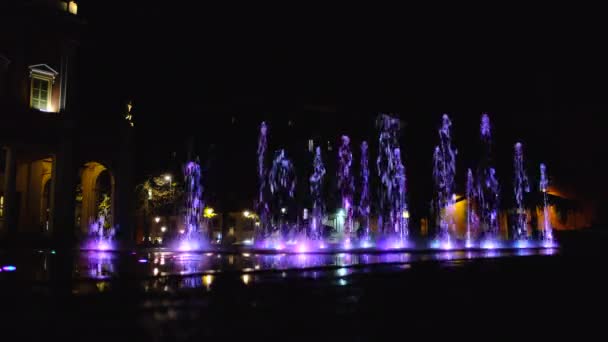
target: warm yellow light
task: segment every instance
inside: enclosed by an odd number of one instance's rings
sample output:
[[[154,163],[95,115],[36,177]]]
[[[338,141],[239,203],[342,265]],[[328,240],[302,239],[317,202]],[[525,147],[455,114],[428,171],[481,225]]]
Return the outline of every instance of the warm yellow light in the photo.
[[[402,217],[405,219],[409,219],[410,215],[408,210],[404,210],[406,211],[403,211]]]
[[[245,218],[249,218],[251,215],[251,213],[247,210],[246,209],[243,213],[243,215]]]
[[[211,275],[204,275],[202,281],[203,279],[203,284],[208,288],[210,287],[213,281],[213,276]]]
[[[161,222],[160,221],[160,216],[159,218],[158,216],[154,218],[154,221],[157,223]]]
[[[248,285],[250,283],[251,279],[250,275],[248,274],[243,274],[242,276],[242,280],[245,285]]]
[[[78,6],[76,2],[74,1],[70,1],[69,4],[69,12],[74,15],[77,15],[78,10]]]
[[[166,232],[167,229],[166,226],[162,226],[161,228],[161,232]]]
[[[204,217],[207,218],[211,218],[215,216],[214,209],[210,207],[208,207],[204,209]]]
[[[170,182],[172,178],[171,175],[165,175],[164,178],[164,180]]]

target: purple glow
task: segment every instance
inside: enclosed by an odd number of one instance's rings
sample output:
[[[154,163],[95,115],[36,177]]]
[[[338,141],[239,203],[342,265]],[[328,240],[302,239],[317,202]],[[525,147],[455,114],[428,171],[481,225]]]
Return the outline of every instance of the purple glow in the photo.
[[[185,241],[181,241],[179,246],[178,249],[179,251],[183,252],[187,252],[192,251],[198,249],[198,245],[195,242],[187,240],[183,240]]]
[[[363,241],[361,245],[362,248],[369,248],[373,247],[373,245],[370,241],[366,240],[367,241]]]
[[[141,263],[146,263],[149,261],[146,259],[139,259],[138,262]]]
[[[527,240],[519,240],[515,242],[515,247],[519,249],[522,249],[531,247],[531,245],[529,241]]]
[[[498,248],[498,246],[496,242],[492,240],[486,240],[482,242],[481,247],[481,248],[485,249],[489,249],[490,250]]]
[[[106,251],[115,250],[116,249],[113,242],[107,239],[90,239],[85,242],[84,247],[83,249],[88,250],[102,251]]]
[[[16,271],[16,267],[12,265],[6,265],[8,266],[3,266],[2,269],[4,271],[11,272]]]
[[[308,249],[305,243],[300,243],[297,248],[297,252],[300,253],[304,253],[308,252]]]

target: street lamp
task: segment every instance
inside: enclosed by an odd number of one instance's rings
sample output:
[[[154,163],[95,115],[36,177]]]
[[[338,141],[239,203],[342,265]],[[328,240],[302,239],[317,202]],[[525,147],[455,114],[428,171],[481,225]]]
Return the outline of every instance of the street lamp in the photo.
[[[243,213],[243,215],[245,218],[249,218],[251,215],[251,213],[247,210],[246,209]]]
[[[162,226],[161,228],[161,232],[164,232],[162,233],[166,232],[167,229],[166,226]]]
[[[287,212],[287,208],[283,207],[282,209],[281,207],[281,213],[285,214]]]
[[[172,178],[171,175],[168,174],[164,176],[164,180],[168,182],[171,182]]]
[[[160,221],[160,216],[159,218],[158,216],[154,218],[154,221],[157,223],[161,222]]]

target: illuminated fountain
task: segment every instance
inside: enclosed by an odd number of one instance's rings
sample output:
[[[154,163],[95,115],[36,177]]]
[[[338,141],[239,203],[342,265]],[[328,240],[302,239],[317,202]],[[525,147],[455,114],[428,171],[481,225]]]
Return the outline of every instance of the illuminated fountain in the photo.
[[[308,235],[311,240],[320,240],[322,237],[323,219],[324,213],[323,188],[323,181],[326,171],[321,155],[321,148],[317,147],[315,151],[315,156],[313,162],[313,172],[310,178],[310,192],[312,200],[312,216]]]
[[[267,188],[267,172],[265,163],[267,147],[268,141],[267,143],[268,128],[265,122],[261,122],[258,140],[257,156],[258,162],[257,168],[258,174],[258,197],[256,205],[261,224],[255,227],[254,238],[256,241],[260,241],[269,235],[271,229],[270,220],[270,211],[268,205],[266,194]]]
[[[178,243],[178,251],[189,251],[201,249],[207,242],[205,237],[207,232],[202,231],[203,227],[203,214],[202,187],[200,181],[201,171],[199,161],[190,161],[184,166],[185,187],[184,228],[181,233]]]
[[[408,234],[409,212],[407,211],[406,196],[406,183],[405,168],[401,160],[401,154],[398,142],[398,135],[400,128],[400,123],[398,119],[385,114],[381,114],[376,121],[377,126],[380,132],[379,137],[379,150],[377,160],[377,169],[380,180],[379,198],[380,197],[378,217],[378,226],[382,234],[386,244],[394,248],[399,248],[404,246]]]
[[[269,179],[270,191],[273,197],[273,209],[275,216],[275,224],[278,228],[278,232],[273,232],[273,240],[276,242],[284,241],[294,243],[299,233],[298,229],[292,229],[288,217],[289,208],[293,201],[296,184],[296,175],[294,166],[290,159],[288,158],[284,149],[281,149],[275,152],[275,157],[269,175]]]
[[[350,140],[349,136],[343,135],[341,139],[342,143],[338,152],[338,183],[337,185],[341,195],[341,204],[345,214],[344,224],[342,230],[345,244],[350,244],[352,238],[354,228],[353,215],[354,178],[351,171],[353,157],[349,146]]]
[[[466,194],[466,199],[467,203],[466,214],[466,224],[465,241],[465,245],[468,249],[473,246],[474,236],[473,230],[477,230],[477,217],[475,213],[474,200],[475,202],[475,191],[473,173],[471,169],[467,169]]]
[[[112,250],[116,249],[116,245],[114,239],[115,233],[115,229],[112,227],[106,227],[106,218],[109,213],[109,208],[105,210],[102,210],[99,215],[98,220],[93,222],[89,226],[89,236],[85,241],[83,249],[88,250],[92,250],[105,251]]]
[[[372,190],[370,186],[369,151],[367,142],[362,142],[359,174],[356,180],[353,165],[354,160],[349,137],[343,134],[337,153],[337,194],[339,205],[334,221],[337,234],[330,237],[324,236],[323,223],[332,221],[325,211],[325,201],[323,188],[326,171],[320,146],[315,149],[309,181],[312,209],[298,212],[295,198],[296,180],[295,168],[285,149],[278,149],[274,154],[270,168],[266,167],[268,139],[268,126],[262,122],[259,133],[257,155],[258,196],[255,203],[261,221],[254,233],[255,240],[254,249],[262,249],[293,253],[330,253],[350,250],[375,248],[379,250],[413,249],[417,248],[452,250],[467,249],[530,248],[554,246],[552,232],[548,219],[546,193],[543,205],[545,219],[542,244],[529,240],[526,228],[523,194],[529,190],[523,166],[522,144],[516,144],[514,161],[515,171],[514,189],[518,216],[514,227],[516,240],[502,240],[499,235],[500,188],[493,160],[490,117],[486,113],[481,116],[480,134],[483,150],[476,170],[466,169],[466,202],[465,231],[462,236],[456,234],[456,205],[455,184],[457,151],[453,145],[451,133],[452,123],[448,115],[444,114],[438,131],[439,143],[433,151],[434,206],[437,223],[437,233],[431,241],[410,238],[410,214],[407,201],[407,184],[406,171],[398,138],[400,127],[399,119],[382,113],[376,120],[379,136],[376,164],[378,176],[378,207],[372,214]],[[541,191],[546,192],[547,182],[544,164],[541,168]],[[375,214],[378,220],[378,231],[372,231],[371,218]]]
[[[525,240],[528,238],[526,221],[526,214],[524,206],[524,192],[529,192],[529,185],[527,176],[524,169],[523,150],[521,143],[517,142],[514,147],[514,194],[516,206],[514,236],[514,240]]]
[[[547,195],[548,187],[548,178],[546,172],[546,168],[545,164],[540,163],[540,191],[542,192],[543,200],[543,223],[542,238],[544,244],[552,245],[553,241],[553,234],[549,216],[548,203]]]
[[[481,119],[480,132],[483,149],[483,154],[477,172],[476,196],[480,219],[480,227],[482,231],[482,247],[490,249],[494,248],[498,246],[497,242],[499,229],[498,220],[498,216],[500,199],[499,194],[500,188],[499,183],[496,177],[496,171],[492,164],[492,155],[491,126],[489,117],[485,112]]]
[[[371,237],[370,222],[370,203],[369,180],[368,150],[368,144],[364,140],[361,145],[361,185],[359,206],[360,226],[360,238],[363,242],[363,244],[370,244]]]
[[[452,147],[450,130],[451,122],[447,114],[444,114],[442,118],[442,124],[439,130],[440,145],[436,146],[433,158],[433,175],[435,186],[436,195],[437,219],[438,231],[437,238],[438,242],[441,246],[449,249],[453,244],[453,231],[455,230],[454,211],[455,200],[454,187],[454,181],[456,170],[456,157],[457,151]]]

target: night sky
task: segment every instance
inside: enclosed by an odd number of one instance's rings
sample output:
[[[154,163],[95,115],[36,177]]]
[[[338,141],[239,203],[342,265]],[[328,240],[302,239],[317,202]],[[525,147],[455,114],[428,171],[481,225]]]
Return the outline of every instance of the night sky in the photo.
[[[206,186],[216,205],[231,209],[250,205],[256,190],[255,175],[256,126],[264,119],[271,125],[271,147],[286,146],[292,152],[305,149],[308,137],[321,137],[337,146],[341,133],[351,135],[355,151],[363,138],[373,142],[378,138],[373,123],[377,112],[397,112],[406,124],[401,141],[405,155],[411,201],[426,207],[430,198],[432,150],[437,141],[437,129],[443,112],[451,115],[454,125],[454,142],[459,150],[458,181],[461,193],[466,167],[475,167],[480,113],[489,112],[494,122],[498,172],[504,187],[511,187],[512,145],[519,140],[525,143],[528,172],[534,181],[540,161],[547,163],[552,180],[606,206],[599,200],[608,188],[602,180],[607,171],[604,139],[607,126],[601,121],[607,112],[606,65],[596,20],[548,15],[513,16],[509,14],[465,17],[452,12],[384,11],[353,14],[349,8],[316,10],[307,9],[219,8],[180,2],[122,1],[114,3],[81,0],[79,14],[88,20],[80,49],[80,104],[89,115],[121,115],[126,99],[134,99],[137,134],[137,169],[140,176],[177,167],[185,159],[188,137],[194,137],[194,152],[200,156],[207,175]],[[296,165],[302,176],[308,175],[310,164]],[[325,159],[338,157],[325,151]]]

